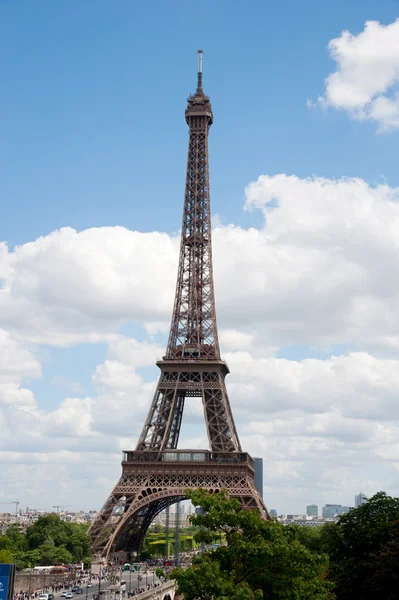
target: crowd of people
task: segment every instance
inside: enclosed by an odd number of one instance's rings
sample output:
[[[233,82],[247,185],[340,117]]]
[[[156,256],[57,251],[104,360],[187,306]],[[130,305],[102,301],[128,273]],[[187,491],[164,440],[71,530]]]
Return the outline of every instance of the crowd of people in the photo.
[[[143,593],[151,589],[158,587],[162,585],[161,583],[155,583],[151,584],[146,585],[148,586],[138,588],[130,592],[128,592],[128,598],[138,596]]]
[[[70,591],[74,586],[78,586],[83,588],[87,586],[87,583],[92,582],[99,577],[96,575],[83,574],[82,577],[72,580],[68,580],[64,582],[50,585],[37,589],[25,591],[21,590],[20,592],[14,594],[13,600],[37,600],[41,593],[51,594],[55,594],[64,591]]]
[[[87,573],[82,573],[82,577],[72,580],[69,579],[64,582],[51,585],[37,589],[26,591],[21,590],[20,592],[14,594],[13,600],[38,600],[41,593],[52,594],[58,594],[64,591],[71,591],[74,587],[78,586],[84,590],[87,586],[87,584],[97,582],[100,576]],[[140,594],[163,585],[159,582],[155,583],[150,583],[146,585],[130,591],[126,594],[128,598],[140,596]],[[107,574],[103,574],[101,580],[107,580],[108,578]],[[50,595],[50,600],[52,600]]]

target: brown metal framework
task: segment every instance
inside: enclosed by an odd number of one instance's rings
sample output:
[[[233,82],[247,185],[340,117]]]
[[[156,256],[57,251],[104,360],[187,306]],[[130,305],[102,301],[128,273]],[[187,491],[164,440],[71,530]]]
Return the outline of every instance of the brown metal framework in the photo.
[[[183,499],[186,488],[227,489],[230,495],[238,497],[244,507],[258,509],[266,519],[269,515],[254,485],[253,463],[249,456],[242,453],[225,385],[225,377],[229,372],[227,365],[220,357],[216,318],[212,261],[210,199],[208,151],[208,133],[213,120],[211,102],[202,90],[202,51],[199,51],[198,82],[196,92],[189,97],[185,115],[189,130],[189,141],[179,265],[173,313],[166,354],[157,364],[161,373],[151,406],[135,451],[126,454],[121,478],[103,508],[90,528],[93,550],[108,556],[110,551],[122,548],[138,551],[146,530],[155,515],[171,504]],[[172,452],[177,448],[185,398],[198,395],[202,400],[210,450],[203,460],[176,461]],[[238,457],[247,456],[244,461]]]

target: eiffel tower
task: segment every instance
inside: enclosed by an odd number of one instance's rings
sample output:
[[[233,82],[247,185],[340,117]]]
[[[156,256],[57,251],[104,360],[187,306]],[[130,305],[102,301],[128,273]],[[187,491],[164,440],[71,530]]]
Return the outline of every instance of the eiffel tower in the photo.
[[[225,377],[229,372],[228,366],[220,357],[216,318],[212,262],[208,142],[209,129],[214,119],[209,97],[204,94],[202,83],[202,51],[198,50],[198,89],[189,97],[185,116],[189,129],[189,139],[185,193],[178,274],[171,327],[165,357],[156,363],[161,372],[151,406],[135,450],[123,452],[122,475],[88,531],[92,542],[92,552],[106,557],[117,550],[139,551],[145,534],[155,516],[169,506],[185,498],[185,490],[202,488],[214,492],[225,488],[231,497],[237,498],[244,509],[257,509],[264,519],[271,518],[254,484],[254,461],[248,454],[242,451],[225,386]],[[199,397],[202,401],[210,450],[177,450],[184,405],[186,397]]]

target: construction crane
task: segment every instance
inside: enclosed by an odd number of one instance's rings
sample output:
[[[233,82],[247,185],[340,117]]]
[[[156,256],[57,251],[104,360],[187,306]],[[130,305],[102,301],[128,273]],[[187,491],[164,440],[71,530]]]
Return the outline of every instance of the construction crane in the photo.
[[[16,506],[15,513],[17,517],[18,513],[18,508],[20,503],[17,499],[16,501],[6,502],[0,503],[2,505],[6,505],[15,504]]]
[[[71,506],[72,505],[54,505],[53,508],[56,508],[57,512],[58,515],[59,512],[59,508],[64,509]]]

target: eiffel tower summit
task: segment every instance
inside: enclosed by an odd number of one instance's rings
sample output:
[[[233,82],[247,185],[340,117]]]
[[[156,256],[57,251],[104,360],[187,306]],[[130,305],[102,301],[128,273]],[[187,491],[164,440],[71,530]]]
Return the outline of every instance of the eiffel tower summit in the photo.
[[[184,499],[186,490],[202,488],[212,492],[226,488],[230,497],[237,498],[244,509],[257,509],[263,518],[269,519],[269,514],[254,484],[254,460],[242,450],[233,417],[225,383],[229,368],[220,355],[216,318],[212,260],[208,141],[209,130],[213,120],[210,98],[204,94],[202,83],[202,50],[198,50],[197,90],[189,97],[185,116],[189,129],[188,154],[179,264],[171,327],[165,356],[156,363],[160,370],[158,384],[136,448],[123,452],[122,475],[89,530],[93,553],[107,557],[118,550],[139,551],[147,529],[156,515],[169,506]],[[209,450],[177,449],[185,401],[186,397],[195,397],[202,402],[209,445]]]

